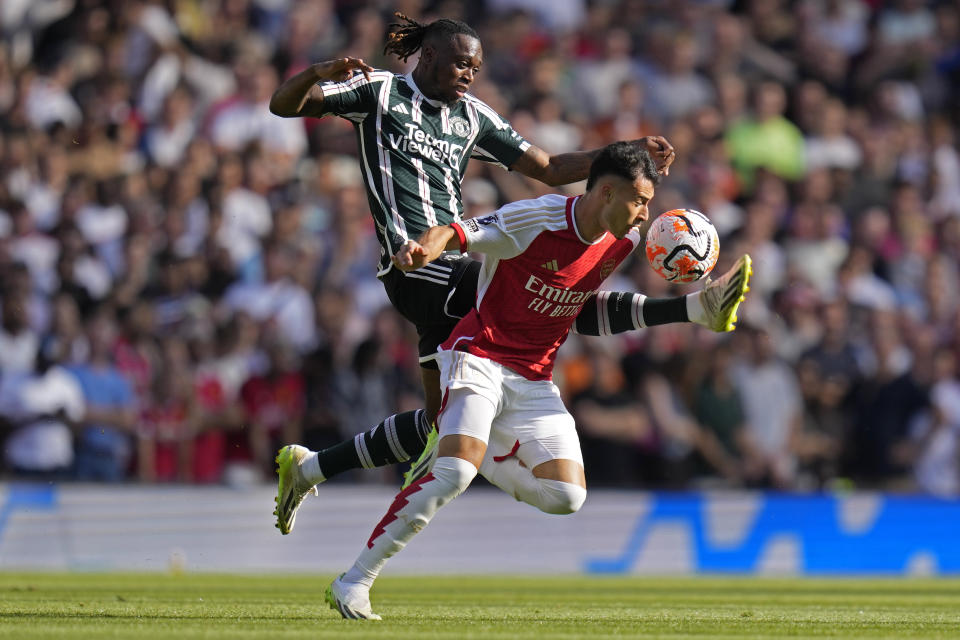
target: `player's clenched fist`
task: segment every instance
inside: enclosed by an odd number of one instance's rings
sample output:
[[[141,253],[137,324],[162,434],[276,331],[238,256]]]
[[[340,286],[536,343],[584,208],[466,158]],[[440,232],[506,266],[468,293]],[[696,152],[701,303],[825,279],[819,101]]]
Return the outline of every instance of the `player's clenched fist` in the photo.
[[[657,167],[658,173],[665,176],[669,174],[669,169],[676,157],[675,149],[663,136],[647,136],[638,140],[651,156]]]
[[[360,70],[369,81],[370,78],[369,73],[375,70],[359,58],[349,57],[345,57],[313,64],[313,70],[319,79],[337,82],[342,82],[353,76],[356,70]]]
[[[429,257],[425,248],[417,242],[413,240],[407,240],[391,259],[394,265],[403,271],[413,271],[426,265],[429,261]]]

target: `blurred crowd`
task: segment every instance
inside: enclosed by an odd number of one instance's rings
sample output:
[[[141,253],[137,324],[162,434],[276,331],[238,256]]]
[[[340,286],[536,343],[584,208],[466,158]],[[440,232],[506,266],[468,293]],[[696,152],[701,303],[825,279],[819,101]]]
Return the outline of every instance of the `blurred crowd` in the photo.
[[[578,422],[590,486],[745,487],[809,490],[853,487],[960,495],[960,152],[960,3],[916,0],[445,0],[5,0],[0,9],[0,416],[4,478],[248,484],[269,479],[277,444],[298,441],[318,449],[368,429],[388,415],[421,405],[415,331],[393,311],[375,274],[378,248],[357,163],[352,125],[342,119],[280,119],[266,105],[279,82],[316,61],[349,54],[398,73],[413,66],[382,56],[384,33],[395,9],[426,22],[439,16],[464,19],[481,34],[485,62],[472,90],[539,147],[556,154],[650,134],[666,135],[679,157],[658,189],[652,212],[688,207],[707,213],[721,234],[721,273],[739,252],[752,254],[756,270],[736,333],[720,335],[689,325],[671,325],[609,338],[571,337],[562,349],[556,377]],[[548,191],[546,186],[474,161],[463,186],[467,216]],[[690,292],[657,278],[639,251],[607,284],[660,297]],[[354,473],[349,480],[394,480],[396,471]]]

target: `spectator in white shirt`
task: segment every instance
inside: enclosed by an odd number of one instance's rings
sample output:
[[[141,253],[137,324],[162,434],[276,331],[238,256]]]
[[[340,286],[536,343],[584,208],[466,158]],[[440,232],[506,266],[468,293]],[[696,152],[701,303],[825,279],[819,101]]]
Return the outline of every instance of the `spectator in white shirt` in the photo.
[[[862,152],[853,138],[846,133],[847,111],[843,103],[836,99],[829,99],[825,103],[818,119],[819,129],[815,135],[807,138],[805,144],[806,164],[808,171],[820,168],[835,168],[853,170],[859,167],[862,161]]]
[[[38,129],[44,129],[57,123],[61,123],[72,129],[78,127],[81,123],[83,116],[80,108],[68,90],[74,81],[74,75],[69,61],[63,61],[54,68],[49,76],[36,76],[30,84],[26,99],[25,109],[30,125]]]
[[[913,459],[913,474],[918,487],[925,492],[944,497],[955,497],[960,494],[960,409],[960,382],[957,378],[957,358],[951,350],[939,350],[934,357],[934,371],[935,381],[930,390],[930,412],[914,422],[910,432],[911,441],[908,447]]]
[[[272,217],[269,203],[263,195],[248,188],[244,182],[244,167],[238,155],[232,154],[222,159],[217,178],[221,188],[220,192],[222,200],[213,204],[223,209],[222,224],[216,231],[216,239],[219,245],[227,249],[235,267],[242,269],[250,260],[255,258],[260,248],[260,240],[270,232],[272,227]]]
[[[303,123],[296,119],[276,118],[269,110],[269,102],[278,83],[275,70],[269,64],[262,63],[241,67],[237,70],[239,93],[214,115],[210,127],[210,136],[215,146],[223,150],[240,151],[252,142],[258,142],[267,152],[290,158],[298,158],[306,149],[306,135]]]
[[[6,373],[0,377],[0,415],[11,431],[4,444],[3,457],[16,476],[59,478],[66,476],[74,460],[73,427],[83,419],[86,408],[83,392],[76,378],[60,365],[41,357],[37,372]]]
[[[290,277],[292,267],[293,253],[291,249],[278,243],[270,243],[264,249],[264,280],[260,283],[236,283],[227,290],[224,300],[226,307],[233,311],[244,311],[259,323],[269,325],[301,354],[306,353],[316,345],[316,335],[311,295]]]
[[[165,99],[159,121],[149,128],[145,135],[146,148],[152,160],[158,165],[164,167],[174,167],[182,160],[188,146],[193,139],[196,131],[193,118],[194,105],[192,96],[187,88],[182,85],[175,88]]]
[[[775,356],[770,336],[765,329],[749,327],[749,348],[748,357],[737,364],[734,375],[743,405],[748,433],[756,449],[751,455],[753,465],[762,471],[771,486],[782,489],[793,488],[797,466],[797,458],[792,448],[796,434],[801,426],[802,408],[799,384],[794,370]]]

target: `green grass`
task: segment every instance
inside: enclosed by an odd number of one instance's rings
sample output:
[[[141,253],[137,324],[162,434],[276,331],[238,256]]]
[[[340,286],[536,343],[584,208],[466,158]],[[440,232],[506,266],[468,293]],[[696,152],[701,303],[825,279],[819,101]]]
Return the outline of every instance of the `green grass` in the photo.
[[[484,639],[605,637],[734,638],[802,637],[871,638],[960,638],[960,581],[929,579],[822,580],[749,578],[421,577],[383,577],[373,591],[374,609],[384,616],[383,622],[345,621],[323,603],[321,595],[330,576],[268,576],[84,574],[0,574],[0,638],[137,638],[186,640],[193,638],[249,639],[254,638],[480,638]]]

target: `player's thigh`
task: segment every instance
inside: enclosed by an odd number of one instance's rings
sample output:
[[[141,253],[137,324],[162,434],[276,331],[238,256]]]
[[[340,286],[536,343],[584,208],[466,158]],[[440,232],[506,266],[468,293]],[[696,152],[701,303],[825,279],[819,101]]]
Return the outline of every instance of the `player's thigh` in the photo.
[[[566,458],[556,458],[542,463],[536,466],[532,469],[532,473],[535,477],[550,480],[555,480],[577,485],[585,489],[586,487],[585,472],[582,464],[574,460]]]
[[[501,405],[502,390],[497,375],[497,370],[491,366],[491,361],[458,351],[442,351],[438,356],[443,397],[437,423],[440,440],[440,455],[454,455],[473,462],[479,468],[489,440],[491,427]]]
[[[424,392],[426,417],[429,423],[436,425],[436,419],[440,409],[442,396],[441,391],[439,368],[434,368],[422,366],[420,370],[421,372],[421,380]],[[432,364],[436,365],[435,360]]]
[[[518,443],[515,454],[537,477],[571,483],[585,487],[582,453],[573,418],[566,409],[555,385],[548,381],[536,381],[518,380],[514,377],[506,386],[507,401],[504,409],[494,421],[491,439],[500,447],[509,442]]]

